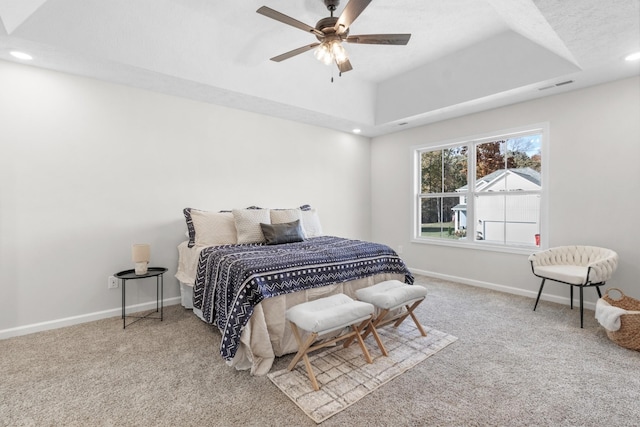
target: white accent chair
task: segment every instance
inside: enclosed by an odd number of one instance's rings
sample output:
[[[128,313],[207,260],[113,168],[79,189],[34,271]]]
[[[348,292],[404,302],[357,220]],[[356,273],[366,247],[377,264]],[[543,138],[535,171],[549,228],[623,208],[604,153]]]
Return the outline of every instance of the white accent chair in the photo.
[[[580,324],[583,329],[583,288],[588,287],[595,287],[600,297],[602,297],[599,287],[603,285],[610,279],[618,264],[618,256],[616,252],[609,249],[591,246],[560,246],[530,255],[529,259],[534,276],[542,278],[541,284],[533,310],[535,311],[537,306],[546,280],[550,280],[570,285],[570,299],[571,309],[573,309],[573,286],[579,287],[580,315]]]

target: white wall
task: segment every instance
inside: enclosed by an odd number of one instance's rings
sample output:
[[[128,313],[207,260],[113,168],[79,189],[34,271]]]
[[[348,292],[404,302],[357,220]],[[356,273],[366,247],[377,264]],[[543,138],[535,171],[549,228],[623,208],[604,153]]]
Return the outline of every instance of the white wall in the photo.
[[[138,241],[152,244],[152,264],[166,266],[165,295],[169,302],[177,302],[178,285],[174,277],[177,260],[176,248],[185,230],[181,209],[187,206],[212,210],[253,205],[285,207],[309,203],[318,207],[326,233],[378,241],[404,249],[402,256],[412,269],[473,284],[534,296],[540,282],[531,274],[526,256],[411,243],[411,146],[548,121],[551,135],[550,174],[550,245],[589,244],[614,248],[622,259],[611,284],[640,299],[640,234],[634,220],[640,208],[640,79],[634,78],[497,109],[376,138],[371,142],[366,138],[102,82],[0,61],[0,338],[54,326],[119,314],[120,290],[107,290],[107,276],[130,267],[130,245]],[[153,301],[155,296],[152,283],[132,286],[131,304]],[[565,285],[549,285],[545,288],[549,298],[560,300],[569,294]],[[587,292],[588,300],[595,301],[594,292]]]
[[[131,267],[130,244],[144,241],[152,246],[152,264],[169,268],[165,278],[165,298],[177,303],[178,283],[174,276],[177,264],[177,246],[184,238],[185,227],[182,212],[184,207],[218,210],[258,205],[265,207],[294,207],[309,203],[318,208],[325,233],[363,239],[370,239],[370,139],[343,133],[26,66],[0,61],[0,338],[54,326],[119,314],[121,291],[107,289],[107,276]],[[156,300],[154,281],[146,283],[133,283],[127,302],[133,304]]]
[[[638,223],[640,201],[640,78],[631,78],[458,118],[375,138],[372,142],[372,217],[373,239],[396,248],[403,246],[403,257],[411,268],[440,277],[452,278],[467,283],[535,297],[540,281],[533,276],[526,255],[521,255],[411,243],[412,175],[411,146],[432,143],[543,122],[550,123],[550,156],[542,160],[549,163],[549,246],[580,244],[608,247],[617,251],[620,257],[619,268],[607,285],[621,288],[630,295],[640,299],[640,233]],[[565,285],[549,283],[545,287],[546,299],[568,303],[569,288]],[[584,299],[594,303],[597,298],[595,290],[586,290]]]

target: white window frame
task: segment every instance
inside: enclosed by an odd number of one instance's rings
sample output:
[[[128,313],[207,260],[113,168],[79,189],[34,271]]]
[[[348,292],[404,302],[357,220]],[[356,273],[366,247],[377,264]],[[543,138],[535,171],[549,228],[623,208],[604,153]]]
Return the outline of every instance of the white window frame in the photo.
[[[412,198],[411,242],[432,245],[459,247],[510,253],[529,254],[533,251],[541,250],[549,247],[548,191],[549,187],[548,173],[550,161],[549,150],[550,137],[549,122],[544,122],[526,126],[502,130],[411,147],[411,167],[413,171]],[[482,143],[505,139],[533,133],[541,134],[541,152],[542,162],[540,171],[542,188],[540,192],[541,199],[540,204],[540,246],[528,245],[500,244],[493,242],[475,240],[475,208],[474,203],[476,167],[476,145]],[[421,152],[445,149],[464,145],[468,146],[467,157],[468,164],[467,187],[466,199],[467,203],[467,224],[472,224],[467,230],[467,238],[461,240],[441,238],[433,238],[421,236],[420,211],[420,204],[422,200],[421,185]],[[446,197],[454,194],[442,193]],[[457,197],[464,193],[455,193]]]

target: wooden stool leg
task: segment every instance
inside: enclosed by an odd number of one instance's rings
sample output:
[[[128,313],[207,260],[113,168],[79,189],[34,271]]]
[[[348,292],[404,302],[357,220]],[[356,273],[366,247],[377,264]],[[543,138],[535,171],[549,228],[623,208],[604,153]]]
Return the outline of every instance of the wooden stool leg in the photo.
[[[416,301],[410,306],[409,305],[405,306],[407,312],[403,316],[399,317],[397,321],[394,323],[394,327],[398,327],[408,316],[412,316],[411,317],[422,336],[427,336],[427,335],[422,326],[413,312],[415,309],[424,299]]]
[[[362,338],[365,339],[368,337],[369,333],[371,333],[372,329],[375,329],[386,316],[389,311],[388,309],[383,309],[385,310],[382,310],[379,316],[373,319],[362,335]],[[346,347],[352,343],[355,338],[356,337],[350,337],[346,342],[345,348]]]
[[[311,365],[308,355],[305,353],[303,356],[303,360],[304,360],[308,376],[310,380],[315,391],[318,391],[320,388],[318,384]]]
[[[377,317],[373,319],[371,324],[371,328],[374,329],[385,319],[390,310],[388,309],[383,309]],[[366,338],[371,331],[372,330],[368,327],[363,336],[363,339],[367,339]]]
[[[379,349],[384,356],[388,356],[388,352],[386,348],[382,342],[380,337],[373,323],[373,320],[369,320],[367,324],[364,332],[360,334],[363,341],[369,333],[373,333],[375,339]],[[343,345],[346,349],[356,338],[355,334],[352,335],[346,339]]]
[[[419,322],[417,318],[413,312],[411,312],[411,316],[418,329],[423,337],[426,337],[427,335],[422,326]]]
[[[372,333],[380,350],[385,357],[388,357],[388,352],[386,348],[382,342],[378,333],[372,322],[369,322],[369,327],[368,325],[367,330],[371,330]]]
[[[296,366],[299,361],[307,352],[310,346],[314,341],[317,337],[316,333],[315,334],[310,335],[307,341],[301,346],[299,344],[299,349],[293,360],[289,363],[288,370],[291,371]]]
[[[409,317],[412,312],[412,310],[423,300],[421,300],[414,302],[413,306],[405,305],[406,311],[406,312],[396,320],[393,326],[397,328],[407,317]]]
[[[288,370],[291,371],[299,361],[306,353],[317,337],[317,333],[311,333],[306,342],[303,343],[299,332],[295,324],[291,323],[292,331],[296,340],[298,344],[298,351],[293,359],[288,366]]]
[[[393,325],[394,328],[397,328],[410,314],[411,313],[407,310],[402,316],[398,317],[394,324]],[[406,306],[404,307],[409,307],[407,306]]]
[[[418,301],[417,301],[410,307],[407,306],[407,309],[416,326],[420,332],[422,336],[427,336],[427,335],[422,326],[415,315],[414,311],[417,307],[420,304],[425,300],[423,299]]]
[[[371,319],[367,319],[360,326],[352,325],[355,333],[355,338],[357,339],[367,363],[372,363],[373,361],[364,343],[363,339],[361,335],[361,329],[370,323]]]
[[[302,358],[304,361],[308,376],[315,391],[319,391],[319,387],[307,354],[309,347],[314,343],[317,338],[317,333],[311,333],[307,340],[303,343],[297,327],[292,321],[290,325],[295,338],[298,344],[299,348],[294,358],[290,363],[288,367],[289,371],[293,370],[297,363]]]

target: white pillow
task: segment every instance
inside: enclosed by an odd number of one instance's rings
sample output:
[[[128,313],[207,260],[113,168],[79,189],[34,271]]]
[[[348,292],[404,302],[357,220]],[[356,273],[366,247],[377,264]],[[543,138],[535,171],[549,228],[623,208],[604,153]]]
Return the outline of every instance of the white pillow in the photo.
[[[195,245],[206,246],[230,244],[237,244],[237,234],[235,226],[234,215],[230,212],[218,212],[200,211],[195,209],[191,211],[191,217],[195,231]]]
[[[302,210],[301,213],[302,226],[305,233],[305,237],[309,238],[314,237],[322,236],[323,234],[321,225],[317,211],[315,208],[307,210]]]
[[[271,224],[279,224],[293,222],[297,220],[301,220],[301,210],[296,208],[297,209],[271,209],[270,214]]]
[[[234,209],[232,212],[234,219],[237,232],[237,244],[256,243],[265,243],[265,238],[260,223],[270,224],[270,209]]]

